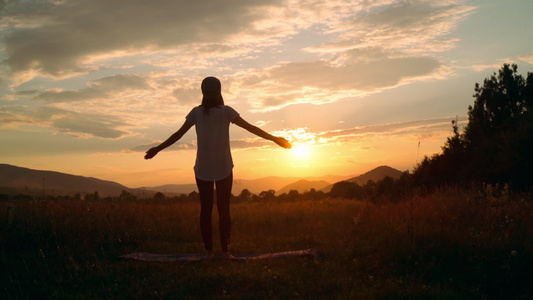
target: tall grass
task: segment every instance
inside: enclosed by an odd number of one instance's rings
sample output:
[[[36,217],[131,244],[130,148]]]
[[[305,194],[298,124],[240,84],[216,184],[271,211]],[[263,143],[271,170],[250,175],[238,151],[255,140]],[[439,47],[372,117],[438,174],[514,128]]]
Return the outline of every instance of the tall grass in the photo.
[[[292,202],[240,203],[232,205],[233,230],[231,247],[234,253],[270,252],[314,248],[319,249],[324,256],[319,260],[306,258],[254,261],[215,261],[191,263],[152,263],[119,260],[118,256],[137,251],[164,253],[193,253],[202,251],[198,220],[199,204],[187,201],[164,205],[149,201],[124,202],[74,201],[25,201],[0,203],[0,224],[4,229],[0,234],[0,298],[82,298],[259,299],[290,299],[431,298],[445,299],[470,298],[532,298],[533,291],[529,284],[529,274],[532,266],[533,211],[529,204],[532,199],[482,198],[470,191],[447,189],[426,196],[414,197],[404,202],[392,204],[379,204],[339,199],[307,200]],[[218,240],[216,213],[214,215],[215,248]]]

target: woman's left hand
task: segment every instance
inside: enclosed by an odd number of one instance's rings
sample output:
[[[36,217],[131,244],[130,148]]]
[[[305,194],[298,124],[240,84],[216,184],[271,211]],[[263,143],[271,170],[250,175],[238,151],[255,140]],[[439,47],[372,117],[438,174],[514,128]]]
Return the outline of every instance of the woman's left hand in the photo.
[[[291,149],[292,147],[292,146],[289,141],[284,138],[280,137],[278,137],[273,141],[277,144],[282,147],[286,149]]]
[[[152,148],[147,151],[145,156],[143,157],[146,159],[150,159],[154,157],[159,151],[160,150],[156,147],[154,147]]]

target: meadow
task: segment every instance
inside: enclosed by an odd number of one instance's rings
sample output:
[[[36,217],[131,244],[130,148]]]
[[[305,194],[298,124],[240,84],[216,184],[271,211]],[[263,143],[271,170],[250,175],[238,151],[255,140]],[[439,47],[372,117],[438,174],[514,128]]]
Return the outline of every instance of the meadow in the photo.
[[[232,250],[234,254],[283,251],[316,248],[322,253],[321,259],[303,258],[251,261],[235,261],[219,260],[183,263],[157,263],[123,260],[118,256],[137,251],[161,253],[202,253],[198,221],[199,204],[193,201],[161,202],[154,200],[121,201],[25,200],[0,202],[0,299],[15,299],[75,298],[84,299],[125,298],[162,299],[531,299],[533,295],[530,273],[533,268],[533,218],[532,199],[528,196],[495,195],[450,188],[414,196],[397,203],[376,203],[344,199],[331,199],[232,203]],[[217,233],[214,237],[216,251],[219,239]]]

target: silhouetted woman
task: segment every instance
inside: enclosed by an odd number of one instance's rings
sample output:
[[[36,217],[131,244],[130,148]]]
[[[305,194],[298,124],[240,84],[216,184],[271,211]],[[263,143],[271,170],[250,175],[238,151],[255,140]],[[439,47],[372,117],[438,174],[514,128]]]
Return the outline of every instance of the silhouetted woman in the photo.
[[[192,109],[181,128],[158,146],[152,148],[146,152],[145,159],[151,159],[160,151],[175,143],[194,125],[196,126],[197,140],[197,155],[194,169],[201,202],[200,224],[202,236],[208,259],[213,257],[213,251],[211,219],[213,205],[214,187],[216,185],[217,201],[217,207],[219,215],[220,243],[224,257],[231,257],[228,251],[229,247],[231,230],[230,205],[230,200],[233,178],[233,163],[230,150],[229,131],[230,122],[235,124],[262,138],[272,141],[284,148],[291,148],[290,143],[285,138],[273,136],[242,119],[234,109],[225,105],[221,93],[221,83],[216,77],[207,77],[202,82],[201,86],[203,97],[201,105]]]

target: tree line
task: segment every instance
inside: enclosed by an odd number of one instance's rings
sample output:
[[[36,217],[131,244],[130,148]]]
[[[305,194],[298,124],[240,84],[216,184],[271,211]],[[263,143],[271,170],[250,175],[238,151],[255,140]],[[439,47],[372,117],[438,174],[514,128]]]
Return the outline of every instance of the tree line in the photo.
[[[494,185],[507,185],[513,190],[527,190],[532,186],[533,156],[533,73],[528,72],[526,79],[517,72],[517,65],[504,64],[499,72],[484,80],[483,85],[475,83],[474,104],[468,107],[468,123],[461,132],[456,121],[452,122],[452,136],[448,137],[441,153],[425,158],[415,167],[412,176],[415,185],[429,187],[448,184],[461,185],[466,185],[474,183],[484,183]]]

